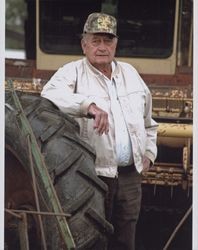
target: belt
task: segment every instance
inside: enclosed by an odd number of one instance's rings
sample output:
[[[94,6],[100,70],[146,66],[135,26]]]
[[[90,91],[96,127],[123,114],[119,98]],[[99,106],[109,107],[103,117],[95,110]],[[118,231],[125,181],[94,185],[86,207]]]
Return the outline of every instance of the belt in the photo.
[[[119,174],[124,173],[130,173],[135,171],[136,169],[135,165],[133,164],[126,166],[118,166],[118,174],[121,173]]]

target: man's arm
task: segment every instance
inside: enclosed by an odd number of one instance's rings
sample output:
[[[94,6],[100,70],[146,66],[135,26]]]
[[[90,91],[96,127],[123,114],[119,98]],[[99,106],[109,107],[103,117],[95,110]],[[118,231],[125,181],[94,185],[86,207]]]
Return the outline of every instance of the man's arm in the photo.
[[[158,125],[152,118],[152,97],[150,92],[148,88],[146,88],[146,101],[144,117],[145,126],[147,138],[146,143],[146,150],[144,159],[145,167],[148,168],[148,162],[151,166],[153,164],[156,158],[157,154],[157,131]],[[148,158],[150,161],[149,163],[147,160]]]
[[[97,106],[92,99],[84,95],[78,93],[74,93],[76,82],[76,69],[72,63],[66,65],[58,70],[47,83],[43,88],[42,93],[41,91],[41,96],[49,100],[55,104],[63,113],[66,113],[74,117],[85,117],[94,119],[94,128],[99,135],[102,135],[103,133],[107,134],[109,130],[108,114]]]
[[[88,110],[89,105],[94,101],[84,95],[79,94],[74,92],[75,87],[76,83],[76,71],[75,67],[73,63],[69,63],[64,66],[57,71],[51,78],[43,88],[42,93],[41,91],[41,96],[48,99],[52,102],[63,112],[75,117],[82,117],[87,116]]]

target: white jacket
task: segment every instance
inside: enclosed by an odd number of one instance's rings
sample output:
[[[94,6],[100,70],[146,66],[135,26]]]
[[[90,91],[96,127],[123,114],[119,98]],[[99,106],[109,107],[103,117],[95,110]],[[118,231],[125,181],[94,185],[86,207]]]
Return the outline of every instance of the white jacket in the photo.
[[[102,176],[113,177],[117,176],[117,167],[115,141],[114,124],[111,110],[110,109],[110,100],[107,87],[101,73],[92,66],[90,64],[86,58],[66,64],[57,71],[47,83],[44,87],[41,93],[42,96],[52,101],[61,111],[74,117],[80,125],[80,135],[82,139],[95,149],[96,153],[96,160],[95,162],[97,174]],[[142,161],[145,154],[153,163],[157,154],[156,140],[157,138],[157,123],[151,118],[152,112],[152,97],[148,88],[136,70],[129,64],[115,61],[115,69],[112,75],[115,81],[119,100],[127,126],[132,144],[134,161],[137,171],[141,172],[143,168]],[[88,107],[92,102],[108,113],[110,128],[108,135],[104,134],[101,136],[97,135],[93,129],[93,120],[86,117]]]

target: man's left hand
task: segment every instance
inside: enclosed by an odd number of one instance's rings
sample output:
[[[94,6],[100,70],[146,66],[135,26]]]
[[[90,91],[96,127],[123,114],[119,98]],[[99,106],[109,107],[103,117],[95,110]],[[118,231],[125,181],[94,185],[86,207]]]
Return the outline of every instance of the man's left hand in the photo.
[[[148,157],[144,156],[143,159],[143,171],[148,171],[149,170],[151,161],[150,160]]]

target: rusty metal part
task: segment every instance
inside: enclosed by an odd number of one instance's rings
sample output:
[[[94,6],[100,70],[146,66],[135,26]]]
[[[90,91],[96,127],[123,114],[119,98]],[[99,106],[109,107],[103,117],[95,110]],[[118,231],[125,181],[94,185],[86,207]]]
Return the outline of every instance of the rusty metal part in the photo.
[[[185,87],[171,86],[155,87],[157,86],[150,86],[151,94],[152,92],[153,107],[152,111],[154,119],[156,117],[171,118],[176,120],[183,118],[191,118],[192,120],[193,114],[193,109],[192,88],[189,86]],[[38,94],[39,95],[41,91],[47,80],[39,78],[30,78],[24,79],[20,78],[16,78],[12,81],[15,90],[20,91],[26,93]],[[5,82],[5,89],[9,88],[8,84],[9,78]]]
[[[183,147],[187,145],[188,141],[189,138],[172,137],[165,137],[167,136],[160,137],[159,135],[157,139],[157,143],[158,147],[160,145],[168,146],[172,148],[176,148]],[[192,145],[192,139],[190,139],[191,143]]]
[[[60,213],[45,212],[37,211],[23,210],[11,209],[7,209],[6,207],[5,212],[6,212],[15,217],[18,219],[19,219],[18,228],[20,245],[20,249],[23,250],[27,250],[31,249],[29,247],[28,228],[28,223],[27,216],[28,214],[32,214],[38,216],[59,216],[68,217],[72,216],[70,214]],[[46,245],[42,246],[45,247],[46,247]]]
[[[38,193],[36,182],[36,177],[34,169],[32,156],[30,136],[29,134],[27,135],[28,149],[30,164],[31,174],[32,178],[33,188],[35,200],[37,211],[41,212],[40,211],[40,207]],[[41,237],[43,245],[44,250],[47,250],[46,238],[45,236],[43,224],[41,216],[38,213],[38,219],[40,227],[41,233]]]
[[[171,148],[172,147],[181,148],[183,152],[181,156],[181,163],[164,163],[156,162],[154,166],[148,171],[143,173],[143,183],[147,184],[158,185],[172,186],[172,187],[176,186],[181,185],[183,189],[188,190],[192,185],[192,166],[190,162],[190,158],[192,142],[192,124],[172,124],[168,123],[166,124],[160,123],[158,130],[158,138],[157,142],[158,146],[163,145],[167,146]]]
[[[6,208],[5,211],[11,215],[17,217],[19,219],[21,219],[21,216],[14,211],[11,210]],[[20,211],[21,213],[21,210]]]
[[[58,216],[69,217],[72,215],[67,213],[62,213],[46,212],[41,211],[27,210],[23,210],[19,209],[21,210],[13,209],[5,209],[6,212],[9,213],[14,216],[18,217],[20,220],[21,216],[17,214],[20,213],[32,214],[46,216]]]
[[[165,145],[171,147],[186,147],[188,144],[188,153],[190,150],[190,145],[192,145],[193,129],[193,125],[191,124],[186,124],[168,123],[159,123],[158,130],[157,144],[160,145]],[[189,152],[188,155],[189,157]]]
[[[13,87],[16,91],[20,91],[26,93],[37,93],[39,94],[41,92],[42,88],[45,83],[45,80],[44,83],[41,79],[37,78],[38,79],[34,78],[30,79],[16,79],[12,80]],[[8,89],[9,89],[9,83],[8,85],[9,79],[5,81],[5,88]]]
[[[153,115],[159,117],[188,117],[192,118],[193,108],[192,94],[192,90],[191,86],[177,87],[179,86],[164,86],[158,87],[151,85],[149,85],[151,91],[153,102]],[[13,80],[13,85],[15,90],[27,93],[35,93],[40,94],[41,91],[48,78],[40,78],[36,77],[28,78],[16,78],[16,76]],[[10,78],[5,81],[5,88],[9,88],[7,82],[8,82]]]
[[[192,118],[193,114],[193,100],[188,98],[174,98],[168,97],[164,98],[158,97],[153,97],[153,106],[152,113],[153,111],[153,116],[158,117],[171,117],[175,119],[186,118]]]
[[[29,247],[28,230],[27,216],[26,213],[21,213],[21,218],[22,218],[19,222],[19,231],[20,245],[20,249],[23,250],[27,250],[31,249]]]
[[[28,231],[27,214],[24,212],[20,211],[20,214],[18,214],[14,211],[12,211],[9,209],[5,209],[5,211],[18,219],[19,219],[18,225],[18,229],[20,245],[20,249],[23,250],[29,250],[29,246]]]
[[[158,136],[163,137],[171,137],[188,138],[192,138],[193,125],[191,124],[185,124],[167,123],[159,123],[158,132]]]
[[[33,78],[48,79],[56,72],[53,70],[38,70],[36,67],[36,61],[34,60],[30,60],[10,59],[6,59],[5,64],[5,73],[6,77],[13,78],[18,78],[29,79]],[[169,85],[170,87],[174,85],[177,86],[184,86],[191,85],[192,87],[193,80],[192,67],[179,67],[175,75],[166,75],[160,74],[162,75],[154,74],[143,74],[141,75],[145,82],[150,85],[160,86]]]
[[[185,189],[189,188],[187,187],[192,187],[192,166],[189,166],[187,170],[185,171],[182,165],[183,164],[160,164],[162,165],[157,165],[153,166],[150,170],[142,173],[143,177],[142,183],[147,184],[153,185],[168,186],[176,186],[180,185]]]
[[[183,149],[183,167],[185,171],[187,171],[188,167],[190,164],[190,154],[191,140],[189,139],[187,140],[187,144]]]
[[[181,227],[192,211],[192,205],[187,211],[177,226],[171,235],[164,247],[163,250],[168,250],[170,245],[174,238],[176,234]]]
[[[187,117],[192,118],[193,108],[193,94],[192,85],[183,86],[183,87],[175,85],[176,86],[162,86],[156,85],[158,86],[149,85],[151,91],[153,102],[153,115],[157,117],[172,117],[176,119],[176,118]]]

